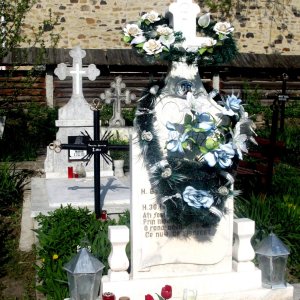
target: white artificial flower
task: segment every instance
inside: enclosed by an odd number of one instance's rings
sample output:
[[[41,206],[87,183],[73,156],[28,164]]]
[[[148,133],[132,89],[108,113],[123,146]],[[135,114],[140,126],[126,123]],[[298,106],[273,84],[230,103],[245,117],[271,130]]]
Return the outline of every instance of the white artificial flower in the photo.
[[[207,48],[212,47],[218,42],[212,38],[208,37],[201,37],[200,44],[199,48]]]
[[[171,35],[161,35],[159,39],[159,40],[162,44],[168,48],[169,48],[171,47],[169,46],[175,42],[175,38],[174,34],[169,34]]]
[[[152,23],[156,22],[160,20],[159,14],[155,11],[152,10],[152,11],[143,15],[142,16],[142,20],[147,21],[147,20],[151,23]]]
[[[214,27],[213,30],[218,34],[227,35],[234,31],[234,29],[229,22],[217,22]]]
[[[172,34],[173,33],[173,29],[172,29],[169,27],[165,25],[158,25],[156,29],[157,33],[161,36],[168,36]]]
[[[241,160],[243,159],[243,155],[242,152],[248,153],[246,142],[248,138],[246,134],[241,134],[241,127],[240,129],[241,123],[239,122],[238,121],[233,131],[232,137],[232,141],[233,147],[237,152],[239,159]]]
[[[149,39],[148,41],[144,43],[143,48],[143,50],[147,53],[145,54],[152,55],[157,54],[161,52],[162,50],[162,45],[159,40]]]
[[[206,28],[210,23],[210,13],[207,13],[203,15],[198,19],[198,25],[201,27]]]
[[[136,36],[131,42],[131,45],[144,43],[146,40],[146,38],[142,35],[138,35],[140,36]]]
[[[143,34],[143,31],[137,26],[139,25],[133,24],[127,24],[125,28],[123,30],[125,36],[134,37],[139,36]]]

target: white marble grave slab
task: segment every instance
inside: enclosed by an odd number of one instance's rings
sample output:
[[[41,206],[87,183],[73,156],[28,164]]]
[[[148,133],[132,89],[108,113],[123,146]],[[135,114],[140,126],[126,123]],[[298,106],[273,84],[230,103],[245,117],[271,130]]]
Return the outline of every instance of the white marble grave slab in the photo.
[[[44,214],[57,208],[70,204],[75,207],[87,207],[91,210],[94,210],[94,180],[90,178],[68,179],[62,179],[32,178],[31,185],[31,213],[32,217],[36,216],[40,212]],[[108,214],[114,214],[123,213],[124,211],[129,209],[130,203],[130,187],[115,177],[105,177],[101,179],[101,199],[104,199],[103,209],[107,210]]]

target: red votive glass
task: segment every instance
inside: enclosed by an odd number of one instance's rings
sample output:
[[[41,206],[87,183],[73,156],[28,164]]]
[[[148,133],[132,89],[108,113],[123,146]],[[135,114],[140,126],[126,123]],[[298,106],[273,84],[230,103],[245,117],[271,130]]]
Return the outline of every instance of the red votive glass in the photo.
[[[72,167],[68,167],[68,178],[73,178],[73,174],[74,176],[73,171],[73,167],[71,166]]]
[[[102,299],[103,300],[115,300],[116,299],[114,294],[109,292],[105,292],[104,294],[103,292]]]
[[[102,210],[101,213],[101,217],[100,215],[101,220],[105,220],[103,221],[107,220],[107,211],[106,210]]]

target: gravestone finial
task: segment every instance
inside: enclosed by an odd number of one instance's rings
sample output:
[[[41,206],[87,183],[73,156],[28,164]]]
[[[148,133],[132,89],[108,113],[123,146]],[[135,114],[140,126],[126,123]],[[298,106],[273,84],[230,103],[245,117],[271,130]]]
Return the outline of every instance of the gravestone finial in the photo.
[[[120,127],[121,126],[125,126],[125,121],[123,117],[122,118],[121,106],[121,102],[123,101],[127,104],[128,104],[137,97],[127,89],[125,84],[120,76],[119,76],[109,85],[112,86],[108,89],[106,89],[104,93],[101,93],[100,98],[106,102],[108,104],[112,103],[113,101],[113,115],[111,119],[109,121],[109,125],[112,126]]]
[[[191,0],[176,0],[176,2],[171,3],[169,7],[170,23],[174,30],[175,31],[181,31],[185,40],[184,47],[193,46],[197,45],[196,28],[196,19],[200,11],[200,6],[195,3]]]
[[[64,80],[67,76],[71,76],[73,79],[73,89],[72,96],[79,96],[83,97],[82,88],[82,78],[87,77],[92,81],[96,79],[96,77],[100,75],[100,70],[98,70],[94,64],[91,64],[87,67],[82,67],[82,60],[86,55],[86,51],[82,50],[80,46],[75,46],[69,53],[73,59],[73,63],[72,67],[67,67],[66,63],[60,63],[54,71],[55,75],[57,75],[60,80]]]

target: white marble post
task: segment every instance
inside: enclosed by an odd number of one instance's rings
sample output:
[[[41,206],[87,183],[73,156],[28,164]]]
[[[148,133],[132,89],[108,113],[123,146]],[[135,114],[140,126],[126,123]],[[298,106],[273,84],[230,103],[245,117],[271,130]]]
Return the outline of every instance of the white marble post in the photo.
[[[110,254],[108,258],[108,261],[110,268],[108,272],[108,277],[109,281],[129,280],[129,275],[127,271],[129,265],[129,261],[126,254],[126,246],[129,241],[129,230],[127,226],[109,226],[108,231],[108,236],[111,243],[112,249]]]
[[[252,271],[256,268],[252,261],[255,257],[255,253],[253,248],[251,244],[251,239],[254,234],[255,230],[255,221],[245,218],[239,219],[234,219],[233,224],[234,242],[233,249],[233,270],[238,272],[245,271]]]

